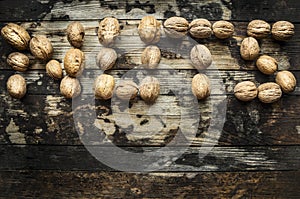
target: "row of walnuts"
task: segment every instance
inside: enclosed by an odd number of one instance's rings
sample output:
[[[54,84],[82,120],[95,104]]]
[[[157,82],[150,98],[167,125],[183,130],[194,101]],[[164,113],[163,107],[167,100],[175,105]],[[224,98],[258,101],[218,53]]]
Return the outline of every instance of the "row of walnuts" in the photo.
[[[53,53],[53,48],[50,41],[44,36],[38,35],[31,38],[25,29],[15,24],[9,23],[1,30],[1,36],[18,50],[24,50],[29,48],[31,52],[36,58],[47,62],[46,67],[47,74],[54,79],[61,79],[63,75],[61,64],[55,60],[51,60]],[[118,86],[115,86],[115,80],[111,75],[103,74],[95,79],[94,86],[95,96],[100,99],[106,100],[112,97],[114,92],[121,99],[133,99],[139,94],[142,99],[149,103],[154,103],[160,92],[160,84],[157,78],[149,76],[142,80],[139,86],[131,80],[124,80],[119,82]],[[77,77],[81,75],[84,69],[85,55],[80,49],[83,44],[85,35],[84,28],[79,22],[74,22],[69,24],[66,30],[68,41],[74,47],[66,52],[64,59],[64,68],[67,75],[62,80],[60,86],[61,93],[67,98],[72,98],[78,96],[81,91],[81,87]],[[190,23],[185,19],[181,17],[172,17],[163,22],[164,30],[168,37],[176,39],[182,38],[189,33],[193,38],[202,39],[210,37],[213,33],[218,39],[226,39],[232,36],[234,32],[234,28],[233,24],[227,21],[217,21],[212,25],[207,19],[195,19]],[[259,46],[256,39],[261,39],[267,37],[271,32],[274,39],[282,41],[290,39],[294,33],[294,26],[290,22],[284,21],[280,21],[273,24],[272,29],[268,23],[262,20],[253,20],[248,24],[247,33],[249,37],[244,39],[240,49],[242,58],[246,60],[256,60],[260,52]],[[161,23],[152,16],[144,16],[140,22],[138,29],[139,36],[144,43],[148,45],[143,52],[141,57],[141,61],[144,67],[148,69],[155,69],[159,64],[161,57],[160,49],[154,45],[160,41],[161,33]],[[107,17],[100,22],[98,32],[98,36],[100,43],[104,46],[97,55],[97,65],[104,71],[112,68],[116,62],[118,56],[116,52],[112,47],[116,38],[120,33],[120,26],[117,18]],[[192,65],[199,70],[205,69],[211,65],[212,61],[212,57],[208,48],[204,45],[199,44],[194,46],[190,52],[190,57]],[[210,95],[210,82],[208,77],[204,74],[199,74],[195,75],[192,81],[192,92],[199,99],[204,99]],[[26,92],[26,86],[25,79],[20,75],[13,75],[8,79],[7,86],[9,93],[16,98],[22,98]],[[8,55],[7,62],[14,69],[21,72],[26,71],[29,65],[29,60],[27,56],[19,52],[15,52]],[[277,69],[277,63],[275,59],[266,55],[262,55],[257,61],[257,68],[266,74],[273,74]],[[253,86],[246,82],[238,84],[234,91],[237,98],[243,101],[248,101],[253,98]],[[282,71],[277,74],[278,84],[285,90],[284,85],[290,85],[292,80],[294,85],[288,92],[290,92],[295,89],[296,81],[292,74]],[[268,103],[266,99],[261,101]]]

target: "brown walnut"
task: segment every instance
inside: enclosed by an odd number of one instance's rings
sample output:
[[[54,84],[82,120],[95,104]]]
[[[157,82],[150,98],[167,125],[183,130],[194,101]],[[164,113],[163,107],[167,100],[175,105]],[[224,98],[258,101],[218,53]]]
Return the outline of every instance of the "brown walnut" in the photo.
[[[263,73],[269,75],[273,74],[277,71],[278,65],[277,61],[274,58],[267,55],[263,55],[261,56],[257,59],[256,64],[257,68]]]
[[[233,35],[234,31],[234,25],[231,23],[227,21],[218,21],[214,23],[212,27],[214,35],[218,38],[221,39],[225,39],[229,38]]]
[[[287,40],[291,39],[295,32],[294,31],[295,28],[293,24],[287,21],[279,21],[275,23],[274,23],[272,27],[272,35],[275,40],[283,41],[287,41]]]
[[[208,77],[204,74],[198,74],[194,76],[192,80],[192,92],[199,100],[207,98],[210,94],[210,81]]]
[[[103,71],[108,70],[112,68],[116,62],[117,58],[117,54],[115,50],[111,48],[102,48],[99,52],[96,59],[97,64]]]
[[[141,20],[138,27],[138,32],[141,39],[144,43],[149,44],[154,44],[158,42],[159,42],[161,34],[161,23],[152,16],[146,16],[141,19]]]
[[[141,62],[145,67],[146,68],[152,69],[157,67],[160,61],[161,57],[161,53],[160,49],[156,46],[152,46],[154,45],[150,46],[147,46],[143,52],[141,58]]]
[[[30,62],[29,58],[25,55],[22,53],[18,52],[14,52],[8,55],[7,62],[14,70],[22,72],[26,71],[28,69]]]
[[[1,29],[1,35],[8,43],[14,47],[19,50],[24,50],[28,48],[29,46],[30,38],[31,40],[30,36],[26,30],[22,27],[16,24],[12,23],[9,23]]]
[[[20,75],[19,74],[15,74],[15,75],[10,76],[7,82],[7,89],[10,95],[14,98],[20,99],[25,96],[26,92],[26,82],[24,78]]]
[[[77,77],[81,75],[84,69],[85,65],[85,56],[83,52],[81,50],[77,49],[69,49],[66,53],[64,59],[64,68],[67,74],[72,77]]]
[[[115,85],[115,81],[113,77],[113,76],[105,74],[101,74],[95,79],[94,84],[94,90],[95,96],[97,99],[106,100],[110,99],[113,95],[113,93]]]
[[[256,98],[258,93],[258,91],[257,87],[254,82],[248,81],[244,81],[237,84],[234,89],[234,94],[236,98],[242,101],[246,101],[244,102],[250,101]]]
[[[85,33],[83,25],[79,22],[73,22],[69,24],[66,30],[68,40],[71,45],[77,48],[79,48],[83,45]]]
[[[282,94],[282,92],[279,85],[273,82],[268,82],[270,83],[265,83],[260,85],[258,88],[258,97],[261,102],[266,103],[272,103],[277,101],[281,98]]]
[[[58,80],[56,79],[61,79],[63,77],[63,73],[61,65],[57,60],[50,60],[46,65],[46,71],[49,77],[50,76],[52,78]]]
[[[180,38],[184,37],[187,33],[188,32],[189,24],[187,20],[185,18],[181,17],[169,17],[164,23],[164,30],[167,36],[173,38]]]
[[[53,53],[53,49],[52,45],[50,41],[46,36],[42,35],[36,35],[38,36],[34,36],[30,41],[30,50],[33,55],[37,58],[41,60],[46,61],[52,58]]]
[[[248,36],[253,37],[257,39],[260,39],[265,38],[270,34],[271,30],[270,24],[263,20],[253,20],[248,24],[247,28],[247,32]]]
[[[147,103],[149,104],[153,104],[156,100],[158,97],[160,93],[160,83],[158,79],[154,77],[150,76],[146,76],[141,82],[139,86],[140,97]]]
[[[121,80],[117,86],[116,87],[115,92],[117,97],[122,100],[132,100],[137,97],[138,93],[138,86],[133,81],[129,80]]]
[[[287,71],[281,71],[277,73],[275,81],[281,88],[284,93],[290,93],[294,91],[296,87],[296,83],[297,83],[295,76],[291,72]]]
[[[70,99],[72,98],[76,98],[81,92],[81,86],[79,80],[75,78],[69,76],[65,76],[61,81],[60,86],[60,91],[62,95],[66,98]]]
[[[114,43],[116,38],[120,33],[120,27],[119,23],[117,19],[112,17],[108,17],[106,18],[105,18],[100,22],[98,32],[98,38],[100,43],[105,46],[111,47]]]
[[[209,49],[205,46],[201,44],[197,44],[199,45],[194,46],[191,51],[190,54],[190,58],[193,65],[196,69],[200,70],[208,68],[212,63],[212,56]]]
[[[252,37],[248,37],[244,39],[241,44],[240,51],[241,57],[245,60],[252,60],[256,59],[259,55],[260,49],[259,45],[256,39]]]
[[[211,36],[212,32],[211,23],[206,19],[199,18],[201,19],[196,19],[192,21],[189,25],[189,31],[192,37],[197,38],[203,39],[205,38],[209,38]]]

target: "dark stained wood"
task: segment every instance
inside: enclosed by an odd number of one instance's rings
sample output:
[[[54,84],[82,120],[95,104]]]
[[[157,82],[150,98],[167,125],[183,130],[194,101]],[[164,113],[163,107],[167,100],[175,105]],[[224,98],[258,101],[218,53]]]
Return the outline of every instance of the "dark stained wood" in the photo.
[[[284,171],[293,170],[295,171],[300,169],[300,159],[298,155],[300,151],[300,146],[283,146],[257,147],[253,146],[239,147],[215,147],[211,149],[207,147],[189,147],[185,153],[180,157],[176,156],[175,152],[177,152],[179,147],[170,147],[164,151],[160,151],[150,158],[147,156],[141,156],[139,166],[134,167],[135,163],[128,162],[128,158],[134,157],[134,154],[126,154],[129,156],[123,157],[114,152],[111,147],[99,146],[90,146],[92,150],[96,150],[100,153],[96,158],[90,154],[84,146],[58,146],[20,145],[11,146],[9,145],[0,145],[0,158],[1,156],[0,170],[20,170],[24,169],[41,170],[61,170],[66,171],[70,170],[107,171],[113,171],[114,165],[105,165],[105,161],[103,161],[107,151],[111,151],[110,156],[115,158],[117,165],[122,166],[117,168],[125,168],[132,172],[141,172],[145,169],[152,171],[158,169],[165,172],[194,171],[246,171],[277,170]],[[123,147],[120,149],[135,153],[151,154],[149,152],[160,149],[155,147]],[[145,165],[149,160],[153,161],[146,168],[140,165]],[[202,157],[202,153],[207,156]],[[207,150],[211,151],[206,154]]]
[[[299,180],[300,172],[202,172],[197,172],[193,173],[189,172],[181,173],[161,173],[139,174],[112,172],[100,172],[70,171],[66,172],[58,171],[41,171],[24,170],[16,172],[10,171],[4,171],[0,172],[0,197],[18,198],[21,196],[39,198],[213,198],[217,199],[222,198],[265,198],[296,199],[299,195]]]

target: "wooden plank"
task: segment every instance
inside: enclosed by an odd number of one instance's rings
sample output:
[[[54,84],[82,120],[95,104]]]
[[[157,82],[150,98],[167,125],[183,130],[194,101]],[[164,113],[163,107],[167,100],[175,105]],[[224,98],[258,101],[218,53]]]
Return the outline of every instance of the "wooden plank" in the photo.
[[[178,153],[180,147],[170,147],[160,150],[156,147],[123,147],[118,149],[123,153],[117,153],[115,149],[111,147],[99,146],[88,146],[88,149],[97,151],[96,158],[90,154],[84,146],[53,146],[23,145],[14,146],[0,145],[0,158],[1,156],[0,170],[47,170],[78,171],[82,170],[89,171],[112,171],[116,169],[131,172],[155,171],[155,170],[172,172],[197,171],[246,171],[277,170],[284,171],[293,170],[295,171],[300,169],[300,158],[298,155],[300,151],[300,146],[272,146],[268,147],[264,146],[260,147],[251,146],[243,147],[191,147],[187,148],[181,157]]]
[[[37,0],[33,1],[29,4],[22,4],[8,0],[4,0],[0,3],[2,10],[0,14],[0,19],[6,21],[32,20],[33,21],[42,19],[45,20],[63,20],[100,19],[106,16],[114,16],[118,18],[139,19],[146,15],[150,14],[162,19],[175,15],[179,15],[189,19],[202,18],[206,18],[212,20],[226,19],[241,20],[248,20],[260,18],[271,21],[284,19],[296,22],[300,21],[299,14],[299,2],[295,0],[260,1],[256,0],[251,2],[244,0],[223,1],[219,0],[203,1],[196,2],[192,0],[185,1],[181,0],[172,0],[166,1],[160,0],[156,1],[152,0],[146,1],[127,0],[117,1],[106,0],[70,1],[61,0],[57,1],[43,1]]]
[[[295,199],[299,197],[299,179],[300,172],[203,172],[191,173],[193,172],[179,173],[159,173],[139,174],[115,172],[89,172],[83,171],[75,172],[71,171],[67,172],[55,171],[39,171],[26,170],[22,171],[5,171],[0,172],[0,196],[4,198],[17,198],[24,197],[47,198],[75,198],[79,197],[86,198],[217,198],[286,198]]]
[[[206,40],[196,40],[187,38],[180,42],[168,38],[163,33],[161,41],[158,45],[162,51],[162,58],[161,62],[162,68],[166,65],[173,67],[175,69],[194,69],[189,59],[189,53],[192,47],[200,42],[208,46],[213,56],[214,64],[215,68],[226,70],[256,70],[255,63],[243,61],[240,56],[239,47],[242,40],[245,36],[247,23],[243,22],[238,22],[234,24],[236,29],[234,37],[228,40],[220,40],[213,37]],[[115,48],[118,54],[118,61],[113,69],[130,69],[141,64],[140,56],[145,46],[138,36],[137,27],[140,20],[120,20],[123,29],[116,42]],[[300,51],[299,43],[300,39],[300,25],[297,24],[295,36],[288,42],[277,42],[270,38],[261,41],[261,53],[270,55],[277,59],[279,63],[279,69],[299,70],[299,65],[300,59],[298,55]],[[71,48],[65,35],[65,29],[70,22],[60,21],[56,22],[32,22],[22,23],[22,26],[28,29],[32,35],[41,34],[47,34],[54,47],[54,54],[53,58],[63,62],[64,56],[67,50]],[[101,48],[97,36],[98,21],[81,21],[86,28],[86,34],[84,46],[82,48],[86,55],[86,69],[99,69],[95,60],[98,53]],[[15,50],[4,41],[0,40],[1,44],[0,49],[0,69],[12,69],[6,62],[6,57]],[[35,60],[29,52],[24,52],[31,58],[31,69],[44,69],[46,64]]]
[[[6,95],[1,95],[0,101],[1,107],[0,112],[2,116],[0,119],[0,143],[7,144],[30,144],[81,145],[79,134],[84,133],[83,137],[92,139],[95,143],[99,142],[103,142],[108,139],[121,146],[142,145],[159,146],[164,145],[174,138],[181,123],[181,118],[191,118],[188,112],[183,114],[181,112],[181,106],[178,106],[179,103],[175,96],[161,96],[156,104],[150,113],[148,113],[149,107],[140,100],[134,102],[130,106],[128,119],[132,122],[124,123],[118,120],[125,114],[118,108],[118,104],[114,105],[113,113],[110,101],[97,101],[93,104],[80,106],[76,109],[72,109],[72,102],[61,96],[43,95],[28,95],[22,100],[15,100]],[[283,98],[277,103],[270,105],[266,105],[261,103],[256,100],[250,103],[244,103],[239,101],[233,96],[228,96],[225,105],[227,108],[224,126],[219,128],[221,133],[218,145],[236,145],[240,146],[251,145],[287,145],[300,144],[300,138],[299,129],[300,125],[299,106],[300,100],[298,96],[287,96]],[[188,140],[194,140],[192,145],[197,146],[204,144],[213,144],[216,138],[208,129],[211,123],[211,118],[218,119],[212,112],[213,109],[215,114],[224,114],[224,107],[218,105],[222,104],[221,100],[225,99],[221,96],[214,96],[208,100],[199,102],[199,126],[196,135],[187,135]],[[81,114],[89,119],[89,113],[94,113],[98,119],[91,119],[86,123],[83,118],[79,120],[80,124],[74,121],[74,116]],[[91,132],[97,132],[104,136],[94,138],[88,134]],[[129,133],[128,125],[133,122],[134,131]],[[155,135],[147,133],[150,127],[155,131]],[[81,125],[85,132],[75,129],[75,123],[77,128]]]

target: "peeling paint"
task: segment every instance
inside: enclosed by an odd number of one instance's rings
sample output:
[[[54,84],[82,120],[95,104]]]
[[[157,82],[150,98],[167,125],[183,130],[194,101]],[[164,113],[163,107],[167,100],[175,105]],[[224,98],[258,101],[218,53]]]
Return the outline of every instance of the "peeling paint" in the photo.
[[[19,126],[16,125],[12,118],[11,119],[9,125],[7,126],[5,130],[8,135],[9,135],[9,140],[12,142],[10,143],[17,144],[26,144],[25,135],[19,132]]]

